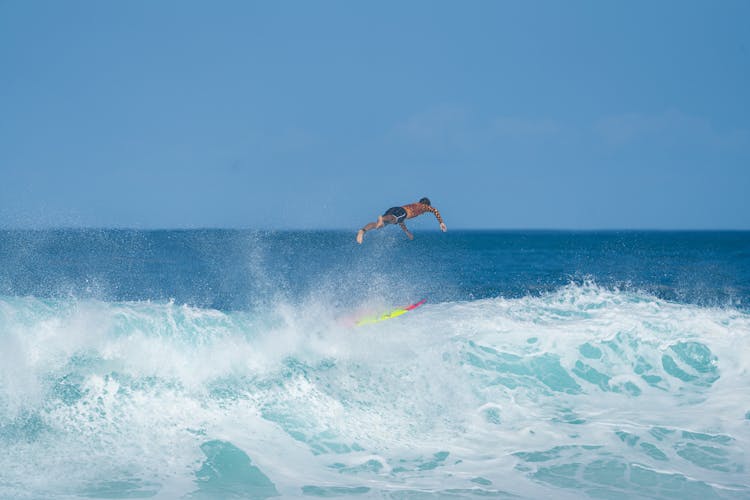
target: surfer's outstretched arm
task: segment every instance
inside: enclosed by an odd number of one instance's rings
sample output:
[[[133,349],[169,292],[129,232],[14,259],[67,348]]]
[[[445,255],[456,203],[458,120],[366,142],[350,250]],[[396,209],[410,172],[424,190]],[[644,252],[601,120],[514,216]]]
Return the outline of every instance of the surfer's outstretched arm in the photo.
[[[434,214],[440,225],[440,227],[441,231],[446,232],[447,228],[439,212],[435,207],[429,206],[428,206],[427,210],[428,210]]]
[[[407,237],[411,240],[415,239],[414,238],[413,234],[407,229],[406,225],[402,222],[399,224],[402,230],[406,233]]]

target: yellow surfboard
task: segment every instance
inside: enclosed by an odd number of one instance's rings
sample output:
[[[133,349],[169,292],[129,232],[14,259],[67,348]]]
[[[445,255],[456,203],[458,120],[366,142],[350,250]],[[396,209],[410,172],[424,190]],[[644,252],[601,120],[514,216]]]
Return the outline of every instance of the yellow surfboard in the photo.
[[[378,322],[400,316],[422,305],[426,302],[426,298],[416,303],[406,306],[394,309],[380,315],[368,316],[356,321],[355,326],[361,326]]]

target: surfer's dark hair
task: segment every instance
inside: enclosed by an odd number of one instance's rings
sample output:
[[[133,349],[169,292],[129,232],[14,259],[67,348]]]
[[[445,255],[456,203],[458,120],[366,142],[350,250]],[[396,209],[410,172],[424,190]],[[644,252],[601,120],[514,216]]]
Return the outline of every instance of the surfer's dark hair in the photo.
[[[430,198],[424,197],[419,200],[419,203],[424,204],[430,206],[431,204],[431,203],[429,199]]]

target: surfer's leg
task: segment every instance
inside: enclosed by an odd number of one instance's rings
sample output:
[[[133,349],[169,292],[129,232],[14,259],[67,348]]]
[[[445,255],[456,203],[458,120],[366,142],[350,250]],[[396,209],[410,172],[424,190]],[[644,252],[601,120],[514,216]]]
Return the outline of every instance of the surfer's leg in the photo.
[[[377,222],[373,222],[369,223],[359,230],[357,234],[356,239],[357,243],[361,244],[365,232],[382,227],[382,217],[379,217]]]
[[[359,230],[356,237],[356,241],[361,244],[365,232],[375,229],[378,229],[382,227],[386,224],[394,224],[397,222],[397,218],[392,215],[383,215],[379,216],[377,221],[369,223]]]
[[[361,230],[365,232],[375,229],[383,228],[382,227],[387,224],[392,224],[396,223],[397,219],[392,215],[382,215],[384,216],[379,216],[376,222],[372,222],[366,225]]]

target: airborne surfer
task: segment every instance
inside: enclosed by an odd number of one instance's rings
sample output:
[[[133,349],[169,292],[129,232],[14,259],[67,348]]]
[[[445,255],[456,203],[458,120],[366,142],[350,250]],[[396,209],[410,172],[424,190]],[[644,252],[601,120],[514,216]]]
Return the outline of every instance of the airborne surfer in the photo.
[[[379,216],[377,221],[368,224],[358,231],[356,238],[357,243],[361,244],[365,232],[382,227],[387,224],[399,224],[401,228],[406,234],[409,239],[413,240],[413,234],[409,231],[404,223],[404,220],[413,218],[427,212],[433,213],[437,219],[443,232],[448,230],[438,210],[432,206],[429,198],[424,197],[418,202],[396,207],[389,208],[383,215]]]

